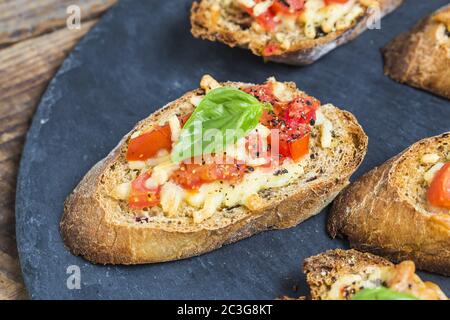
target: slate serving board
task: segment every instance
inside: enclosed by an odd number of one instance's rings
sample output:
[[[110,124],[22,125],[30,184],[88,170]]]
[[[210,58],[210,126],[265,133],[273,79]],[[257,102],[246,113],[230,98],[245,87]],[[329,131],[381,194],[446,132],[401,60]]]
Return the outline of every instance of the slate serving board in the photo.
[[[201,75],[208,73],[220,80],[232,80],[258,83],[273,75],[279,79],[295,81],[299,87],[324,102],[331,102],[355,114],[370,138],[368,155],[354,178],[385,161],[419,139],[450,130],[450,103],[438,97],[394,82],[383,75],[380,48],[396,35],[409,29],[419,19],[449,2],[445,0],[424,1],[410,0],[394,13],[382,21],[381,29],[366,32],[351,43],[336,50],[312,66],[300,68],[268,63],[244,50],[229,48],[221,44],[198,40],[191,36],[188,16],[191,1],[131,1],[121,0],[79,44],[66,60],[46,91],[34,118],[23,155],[18,183],[16,211],[18,245],[23,273],[30,296],[36,299],[108,298],[140,299],[272,299],[284,294],[295,296],[307,294],[307,288],[301,270],[302,259],[328,249],[347,246],[346,241],[329,239],[325,231],[326,211],[292,229],[266,232],[202,256],[170,263],[136,266],[96,266],[72,255],[64,248],[59,231],[59,226],[64,200],[88,170],[111,150],[136,122],[168,102],[197,87]],[[77,265],[81,272],[81,290],[67,288],[67,267]],[[450,279],[422,272],[423,277],[438,283],[450,295]],[[298,291],[293,291],[294,285],[298,285]]]

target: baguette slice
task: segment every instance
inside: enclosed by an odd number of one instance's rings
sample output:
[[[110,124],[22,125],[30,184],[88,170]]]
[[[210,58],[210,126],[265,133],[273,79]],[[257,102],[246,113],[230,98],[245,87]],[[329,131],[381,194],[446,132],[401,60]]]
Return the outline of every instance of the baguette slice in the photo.
[[[369,25],[393,11],[402,4],[403,0],[357,0],[356,2],[363,7],[363,12],[347,27],[341,30],[335,30],[323,35],[319,35],[313,39],[307,37],[300,32],[296,36],[290,35],[282,37],[289,39],[289,46],[285,45],[286,41],[279,39],[280,34],[268,33],[263,34],[254,32],[248,25],[248,18],[240,10],[225,10],[232,1],[214,0],[202,0],[193,4],[191,11],[191,32],[195,37],[213,41],[220,41],[232,47],[240,47],[249,49],[256,55],[263,56],[266,60],[293,65],[305,65],[312,64],[323,56],[337,47],[350,41],[366,30]],[[269,55],[264,54],[264,47],[270,43],[280,44],[282,48],[281,52]]]
[[[406,83],[414,87],[423,89],[444,97],[450,100],[450,5],[447,5],[418,23],[410,32],[402,34],[386,45],[382,50],[385,61],[385,66],[384,70],[386,75],[401,83]]]
[[[429,206],[426,197],[428,186],[426,180],[430,180],[429,176],[435,163],[443,163],[450,162],[450,132],[441,135],[425,139],[416,143],[397,156],[369,172],[350,186],[337,198],[332,207],[328,222],[328,229],[331,237],[344,236],[348,238],[352,247],[364,251],[368,251],[388,258],[393,261],[413,260],[418,268],[450,276],[450,210],[433,208]]]
[[[151,212],[130,210],[125,202],[116,200],[111,195],[115,185],[120,184],[129,172],[125,157],[128,141],[133,133],[152,124],[160,123],[174,114],[182,115],[190,113],[195,107],[190,103],[192,96],[205,93],[202,88],[187,93],[177,100],[167,105],[140,122],[105,159],[101,161],[90,170],[66,201],[64,213],[61,223],[61,233],[67,247],[76,255],[80,255],[95,263],[108,264],[130,264],[153,263],[181,259],[201,254],[250,236],[264,230],[289,228],[318,213],[333,200],[336,195],[349,183],[349,177],[357,168],[365,156],[368,140],[364,132],[353,115],[330,105],[322,105],[319,109],[333,125],[333,142],[330,148],[320,148],[320,132],[315,129],[311,132],[310,147],[310,155],[303,159],[305,175],[284,187],[263,190],[259,194],[263,200],[260,208],[252,211],[242,206],[218,209],[210,218],[198,223],[194,223],[192,217],[193,208],[186,205],[179,216],[167,217],[156,207]],[[222,85],[243,88],[251,84],[228,82]],[[294,82],[285,84],[292,89],[296,90]]]
[[[446,296],[437,285],[429,282],[423,282],[415,273],[414,263],[410,261],[405,261],[397,265],[395,265],[383,258],[368,253],[364,253],[354,250],[347,250],[335,249],[309,258],[305,260],[303,268],[310,290],[311,299],[316,300],[342,300],[351,299],[355,293],[366,288],[370,289],[382,286],[387,287],[394,291],[402,293],[410,294],[420,299],[433,300],[447,300]]]

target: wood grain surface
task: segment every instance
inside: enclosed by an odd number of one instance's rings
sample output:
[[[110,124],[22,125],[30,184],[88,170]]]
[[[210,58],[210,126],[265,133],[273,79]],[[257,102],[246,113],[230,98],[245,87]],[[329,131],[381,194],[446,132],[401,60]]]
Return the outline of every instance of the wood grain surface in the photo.
[[[27,295],[22,280],[15,240],[14,204],[17,172],[24,141],[30,122],[40,98],[48,83],[66,56],[83,35],[87,33],[98,20],[99,15],[114,4],[116,0],[12,0],[0,0],[0,60],[0,299],[26,299]],[[66,29],[67,7],[74,4],[81,8],[81,29],[73,30]]]

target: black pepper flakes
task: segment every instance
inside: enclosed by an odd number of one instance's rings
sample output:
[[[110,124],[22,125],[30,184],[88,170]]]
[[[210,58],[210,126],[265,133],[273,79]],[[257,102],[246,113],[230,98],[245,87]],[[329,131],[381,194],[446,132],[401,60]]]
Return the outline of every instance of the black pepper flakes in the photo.
[[[135,217],[135,221],[139,223],[148,223],[149,219],[148,221],[148,217],[144,217],[140,216],[139,217]]]
[[[274,175],[277,176],[285,174],[289,173],[288,172],[288,170],[284,168],[285,169],[280,169],[274,172]]]

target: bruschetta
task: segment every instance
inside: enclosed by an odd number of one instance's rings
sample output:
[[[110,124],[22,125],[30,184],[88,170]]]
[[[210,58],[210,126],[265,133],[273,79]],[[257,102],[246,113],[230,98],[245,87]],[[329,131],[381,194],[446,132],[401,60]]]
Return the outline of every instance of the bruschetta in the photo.
[[[139,123],[106,158],[93,167],[67,199],[61,223],[61,232],[66,245],[74,253],[96,263],[108,264],[132,264],[162,262],[199,255],[265,230],[289,228],[318,213],[349,183],[349,178],[364,158],[367,146],[367,137],[353,115],[328,104],[323,105],[316,99],[297,89],[294,83],[281,83],[272,78],[260,85],[235,82],[220,83],[209,76],[203,76],[199,89],[189,92]]]
[[[447,5],[418,23],[410,32],[402,34],[386,45],[383,51],[385,62],[385,74],[398,82],[408,84],[412,86],[426,90],[446,98],[450,100],[450,5]]]
[[[392,261],[413,260],[418,268],[450,276],[450,132],[441,135],[419,141],[397,156],[369,172],[346,189],[334,202],[328,221],[328,230],[332,237],[340,235],[348,238],[352,247],[364,251],[368,251],[386,257]]]
[[[395,9],[401,4],[403,0],[202,0],[193,4],[191,12],[192,34],[196,37],[213,41],[220,41],[232,47],[236,46],[250,49],[255,54],[263,57],[267,60],[294,65],[304,65],[311,64],[336,47],[352,40],[369,27],[373,25],[381,18]]]
[[[346,250],[336,249],[305,259],[303,270],[306,275],[308,284],[310,288],[310,298],[314,300],[448,300],[437,284],[422,281],[415,272],[414,261],[404,261],[396,265],[381,257],[368,253],[364,253],[354,250]]]

